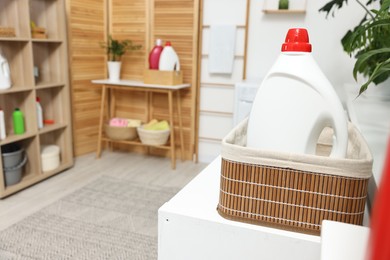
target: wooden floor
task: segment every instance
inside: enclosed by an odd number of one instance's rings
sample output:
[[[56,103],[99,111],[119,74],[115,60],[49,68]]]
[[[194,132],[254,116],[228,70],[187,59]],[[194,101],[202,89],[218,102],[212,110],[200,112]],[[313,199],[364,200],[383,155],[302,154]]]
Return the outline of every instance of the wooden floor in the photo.
[[[133,179],[135,182],[172,187],[183,187],[199,173],[207,165],[205,164],[188,161],[183,162],[178,159],[176,170],[171,170],[170,158],[165,158],[141,155],[132,153],[110,152],[104,152],[100,159],[96,159],[95,153],[76,158],[74,167],[15,194],[0,200],[0,230],[4,229],[25,217],[37,211],[53,202],[78,189],[90,182],[103,175],[107,175],[119,178]]]

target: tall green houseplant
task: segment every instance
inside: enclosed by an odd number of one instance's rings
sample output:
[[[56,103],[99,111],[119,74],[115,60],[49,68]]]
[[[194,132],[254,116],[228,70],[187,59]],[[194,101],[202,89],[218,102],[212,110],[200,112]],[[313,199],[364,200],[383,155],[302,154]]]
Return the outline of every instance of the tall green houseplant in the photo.
[[[355,0],[365,11],[365,15],[357,26],[351,30],[348,30],[341,40],[344,50],[351,56],[353,55],[356,59],[353,71],[353,75],[356,81],[358,73],[361,74],[367,78],[366,82],[360,86],[359,95],[363,93],[368,88],[369,84],[373,82],[377,85],[387,80],[390,76],[390,14],[389,12],[390,0],[370,0],[365,4],[359,0]],[[325,12],[327,17],[330,13],[334,16],[336,10],[342,8],[349,0],[332,0],[323,6],[319,11]],[[376,1],[379,7],[375,9],[369,9],[369,6]]]

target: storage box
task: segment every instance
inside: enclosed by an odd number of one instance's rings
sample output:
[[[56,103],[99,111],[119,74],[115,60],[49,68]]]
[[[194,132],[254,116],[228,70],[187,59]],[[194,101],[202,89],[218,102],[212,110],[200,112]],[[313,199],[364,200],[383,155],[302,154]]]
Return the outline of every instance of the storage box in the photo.
[[[41,155],[42,171],[45,172],[53,170],[59,167],[60,165],[60,147],[56,145],[43,145],[41,148]]]
[[[217,208],[220,215],[228,219],[318,235],[320,234],[322,220],[326,219],[358,225],[362,224],[365,209],[368,181],[372,174],[372,157],[369,149],[365,141],[359,132],[353,125],[349,125],[349,132],[348,151],[346,159],[332,158],[325,156],[296,154],[266,151],[246,147],[246,140],[247,120],[244,120],[223,139],[221,157],[222,157],[220,191],[219,203]],[[328,132],[323,139],[328,141],[317,145],[319,151],[329,152],[329,145],[332,141],[332,132]]]
[[[15,29],[11,27],[0,27],[0,37],[14,37],[16,36],[15,31]]]
[[[183,78],[182,71],[166,71],[154,70],[150,70],[146,69],[148,70],[144,70],[144,83],[147,84],[169,85],[178,85],[183,83]]]

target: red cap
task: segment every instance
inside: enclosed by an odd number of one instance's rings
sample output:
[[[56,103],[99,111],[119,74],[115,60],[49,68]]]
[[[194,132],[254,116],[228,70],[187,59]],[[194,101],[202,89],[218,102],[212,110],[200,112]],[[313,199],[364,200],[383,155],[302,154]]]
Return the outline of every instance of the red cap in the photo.
[[[169,41],[167,41],[165,45],[166,46],[171,46],[171,42]]]
[[[36,101],[39,102],[40,102],[40,98],[38,97],[36,97]]]
[[[310,52],[312,51],[312,47],[310,43],[309,42],[309,38],[307,30],[303,28],[293,28],[288,30],[288,32],[286,36],[285,42],[282,46],[281,52]]]

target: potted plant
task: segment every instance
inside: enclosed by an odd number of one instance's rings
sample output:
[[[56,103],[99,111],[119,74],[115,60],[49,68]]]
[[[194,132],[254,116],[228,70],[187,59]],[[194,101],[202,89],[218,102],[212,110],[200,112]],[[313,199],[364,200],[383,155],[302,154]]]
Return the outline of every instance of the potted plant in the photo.
[[[110,35],[107,42],[106,43],[102,43],[101,45],[106,51],[108,59],[108,66],[109,80],[112,81],[119,81],[120,77],[121,59],[122,56],[128,51],[137,50],[141,48],[143,46],[139,45],[135,45],[131,40],[121,40],[123,41],[113,39],[111,35]]]
[[[279,0],[279,4],[278,6],[279,10],[287,10],[289,7],[289,0]]]
[[[366,77],[366,82],[360,86],[359,95],[363,93],[368,87],[371,82],[377,85],[387,80],[390,76],[390,14],[389,12],[390,0],[376,0],[369,0],[365,5],[359,0],[355,0],[366,12],[363,18],[357,26],[353,30],[349,30],[341,40],[344,49],[351,57],[353,54],[356,59],[353,71],[353,75],[356,81],[358,73]],[[319,11],[327,13],[327,17],[331,12],[334,17],[334,11],[343,7],[344,4],[347,4],[348,0],[332,0],[323,6]],[[369,10],[369,6],[376,1],[378,8]]]

